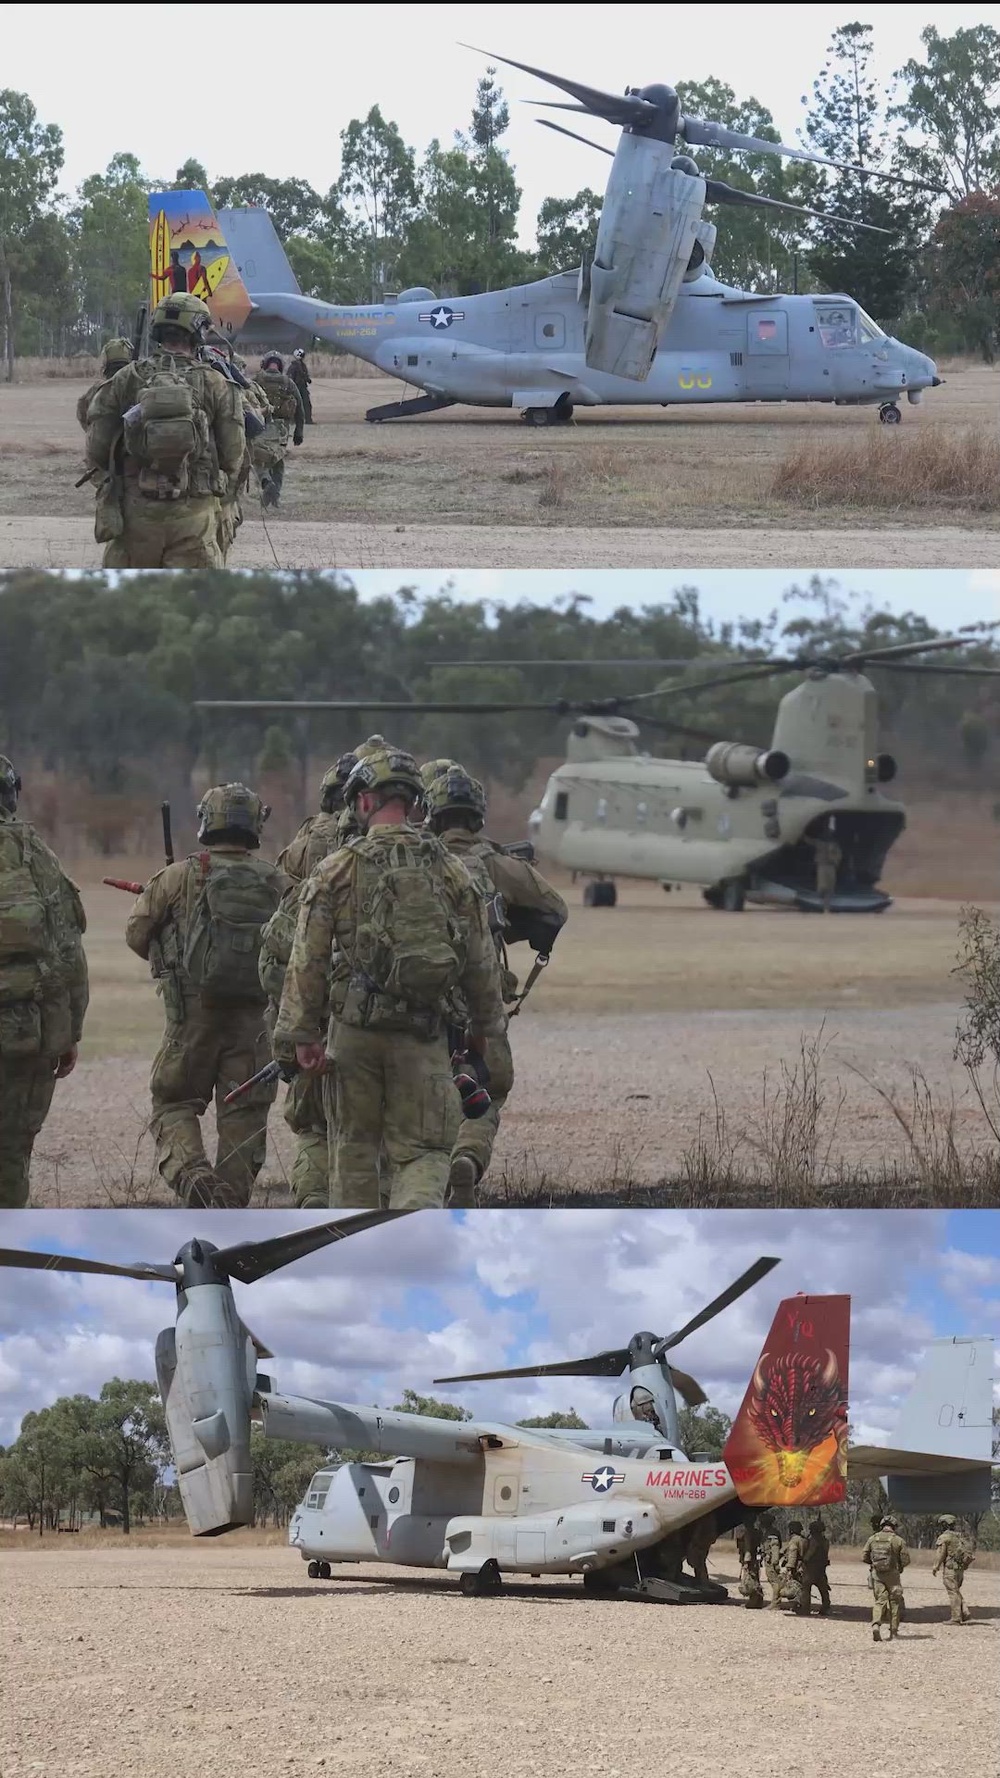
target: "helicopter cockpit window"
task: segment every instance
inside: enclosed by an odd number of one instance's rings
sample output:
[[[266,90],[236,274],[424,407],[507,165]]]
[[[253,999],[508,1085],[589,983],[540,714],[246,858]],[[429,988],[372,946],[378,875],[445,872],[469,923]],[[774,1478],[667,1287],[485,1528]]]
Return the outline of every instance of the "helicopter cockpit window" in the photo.
[[[596,820],[602,823],[607,821],[608,803],[606,798],[602,797],[598,799],[596,810]]]
[[[319,1472],[312,1478],[306,1498],[306,1506],[311,1509],[320,1510],[324,1507],[332,1476],[326,1472]]]
[[[857,311],[860,337],[862,344],[882,343],[888,337],[875,321],[858,307]]]
[[[554,819],[561,821],[567,820],[569,795],[567,791],[559,791],[556,795],[554,809]]]
[[[842,349],[856,346],[859,342],[859,310],[852,304],[844,303],[816,305],[816,325],[822,345],[827,349]]]

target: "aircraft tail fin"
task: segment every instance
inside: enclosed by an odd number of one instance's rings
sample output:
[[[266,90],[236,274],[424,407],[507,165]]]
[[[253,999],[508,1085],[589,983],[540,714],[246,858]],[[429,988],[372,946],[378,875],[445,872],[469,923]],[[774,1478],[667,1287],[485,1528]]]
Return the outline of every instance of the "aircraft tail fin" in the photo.
[[[218,329],[230,336],[238,334],[254,307],[238,263],[230,247],[211,202],[203,191],[150,191],[148,201],[151,294],[151,307],[167,296],[187,291],[206,300]]]
[[[994,1350],[992,1338],[942,1338],[929,1343],[910,1392],[902,1407],[891,1445],[855,1447],[848,1453],[852,1474],[883,1478],[891,1504],[903,1512],[982,1512],[990,1505],[990,1474],[994,1441],[993,1412]]]
[[[850,1323],[850,1297],[839,1295],[810,1297],[802,1295],[782,1300],[730,1433],[723,1455],[741,1501],[747,1506],[816,1506],[841,1500],[845,1494]]]
[[[301,295],[301,289],[275,230],[271,216],[264,208],[245,208],[219,209],[218,220],[227,240],[230,252],[252,297],[256,292]]]

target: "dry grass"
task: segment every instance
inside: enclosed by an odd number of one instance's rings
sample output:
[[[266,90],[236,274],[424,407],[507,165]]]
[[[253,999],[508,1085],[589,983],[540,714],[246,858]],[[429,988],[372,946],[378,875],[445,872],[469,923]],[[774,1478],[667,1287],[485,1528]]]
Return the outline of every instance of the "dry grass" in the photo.
[[[879,425],[855,437],[808,441],[796,444],[786,455],[773,478],[772,493],[781,500],[794,500],[819,512],[830,505],[891,510],[929,505],[994,513],[1000,510],[1000,437],[995,428],[977,426],[951,431],[931,427],[906,433],[900,428]]]
[[[188,1546],[193,1542],[185,1521],[171,1520],[163,1523],[150,1523],[134,1526],[127,1539],[117,1528],[89,1525],[74,1533],[47,1531],[39,1537],[37,1525],[32,1533],[23,1522],[16,1531],[8,1524],[0,1527],[0,1550],[15,1550],[21,1553],[92,1550],[147,1550]],[[227,1534],[226,1544],[234,1548],[287,1547],[288,1538],[287,1529],[248,1527]]]
[[[50,357],[22,357],[15,361],[15,384],[85,379],[93,381],[100,373],[100,358],[97,354],[79,353],[73,355]],[[374,366],[349,354],[314,353],[308,356],[307,362],[313,381],[367,378],[380,378],[383,374]],[[251,365],[260,357],[258,352],[245,353]]]

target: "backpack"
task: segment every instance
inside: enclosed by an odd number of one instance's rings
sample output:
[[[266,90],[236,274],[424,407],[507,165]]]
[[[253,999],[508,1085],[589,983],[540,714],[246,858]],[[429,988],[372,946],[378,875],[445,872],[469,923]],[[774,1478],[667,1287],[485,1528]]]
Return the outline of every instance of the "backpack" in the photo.
[[[205,851],[193,859],[181,966],[192,984],[208,1003],[259,1002],[263,996],[258,971],[262,929],[275,911],[280,895],[273,873],[265,873],[248,857],[215,856]]]
[[[296,420],[298,408],[294,393],[288,386],[288,380],[283,373],[272,370],[263,370],[258,373],[256,380],[265,393],[275,418],[287,423]]]
[[[355,930],[349,987],[343,1015],[347,1023],[407,1030],[421,1029],[434,1035],[465,970],[466,938],[449,907],[444,850],[436,840],[423,837],[415,844],[393,838],[388,844],[373,837],[350,842],[356,861],[354,893]]]
[[[292,885],[262,929],[259,956],[259,979],[261,988],[276,1006],[280,1003],[286,971],[290,958],[296,930],[302,890],[306,879]]]
[[[41,1046],[41,1019],[38,1003],[54,969],[55,945],[47,899],[33,868],[31,834],[22,824],[4,822],[0,824],[0,1054],[10,1056],[38,1054]]]
[[[141,385],[135,403],[124,416],[124,438],[127,454],[141,466],[138,481],[140,492],[157,499],[179,499],[189,492],[192,462],[209,451],[208,417],[195,400],[196,365],[170,358],[153,361],[152,373]]]
[[[871,1566],[876,1573],[884,1573],[897,1566],[897,1557],[895,1549],[889,1535],[876,1534],[872,1538],[870,1548]]]

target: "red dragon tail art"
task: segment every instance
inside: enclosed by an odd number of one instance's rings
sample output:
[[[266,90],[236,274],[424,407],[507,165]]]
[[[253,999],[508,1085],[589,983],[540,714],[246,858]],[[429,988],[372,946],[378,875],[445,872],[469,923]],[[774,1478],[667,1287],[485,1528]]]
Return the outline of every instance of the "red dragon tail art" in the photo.
[[[799,1296],[782,1300],[727,1442],[723,1455],[741,1501],[750,1506],[816,1506],[840,1501],[845,1494],[848,1429],[848,1379],[851,1299],[847,1296]]]

